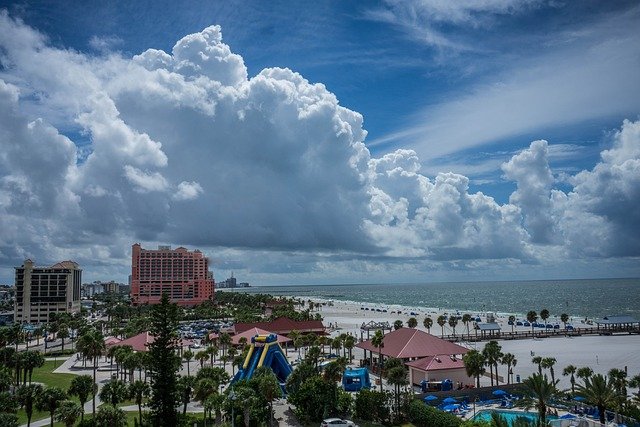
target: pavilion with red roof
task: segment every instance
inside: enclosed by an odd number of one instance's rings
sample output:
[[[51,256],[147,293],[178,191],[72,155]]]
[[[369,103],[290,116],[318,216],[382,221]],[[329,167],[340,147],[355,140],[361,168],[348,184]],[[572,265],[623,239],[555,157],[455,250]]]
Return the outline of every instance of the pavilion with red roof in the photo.
[[[239,345],[242,337],[246,338],[248,344],[251,344],[251,338],[257,335],[267,335],[271,334],[271,332],[258,328],[254,327],[236,335],[232,336],[231,340],[233,345]],[[291,339],[287,337],[282,335],[276,334],[277,342],[282,345],[292,341]]]
[[[286,317],[280,317],[272,321],[266,322],[259,322],[245,323],[241,322],[237,323],[233,326],[234,334],[239,334],[253,328],[257,328],[277,334],[286,336],[295,330],[303,334],[315,333],[317,335],[326,335],[326,329],[321,320],[316,320],[298,321],[290,319]]]
[[[122,346],[130,346],[134,351],[139,352],[148,352],[148,345],[154,341],[154,336],[150,332],[146,331],[139,334],[118,342],[105,343],[107,347]],[[183,339],[179,339],[179,347],[187,347],[194,343],[192,340]]]
[[[379,349],[372,344],[372,340],[366,340],[355,345],[360,348],[371,353],[369,360],[375,362],[371,364],[374,368],[378,365],[377,356],[380,352],[382,359],[391,357],[402,359],[410,370],[410,377],[413,384],[418,384],[425,379],[436,378],[445,372],[450,376],[442,377],[454,381],[459,381],[464,384],[474,382],[466,374],[462,360],[462,356],[470,350],[457,344],[442,339],[418,329],[408,328],[400,328],[384,335],[383,346]]]

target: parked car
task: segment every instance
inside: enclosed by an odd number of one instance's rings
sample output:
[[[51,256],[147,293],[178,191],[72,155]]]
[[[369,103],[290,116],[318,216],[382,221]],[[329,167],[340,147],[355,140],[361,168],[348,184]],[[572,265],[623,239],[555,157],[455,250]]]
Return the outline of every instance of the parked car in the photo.
[[[349,420],[345,420],[338,418],[330,418],[322,421],[321,426],[322,427],[330,427],[347,426],[354,427],[356,426],[353,422]]]

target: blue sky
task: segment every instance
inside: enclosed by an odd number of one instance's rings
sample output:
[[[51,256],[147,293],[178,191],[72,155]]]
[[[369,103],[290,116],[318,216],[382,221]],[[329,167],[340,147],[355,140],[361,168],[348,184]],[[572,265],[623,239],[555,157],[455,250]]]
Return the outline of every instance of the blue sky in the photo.
[[[64,172],[64,186],[78,203],[75,212],[39,218],[51,250],[46,252],[6,230],[0,236],[0,264],[7,266],[0,279],[11,280],[10,266],[26,256],[55,262],[54,255],[74,257],[90,265],[88,278],[125,275],[131,238],[152,245],[158,243],[185,244],[210,250],[221,279],[233,268],[255,281],[268,283],[385,281],[384,271],[401,281],[422,281],[426,273],[438,280],[473,279],[478,271],[501,278],[606,277],[639,275],[638,242],[620,237],[639,231],[635,214],[623,222],[597,192],[619,193],[632,213],[638,209],[634,191],[619,187],[620,181],[605,181],[599,169],[627,167],[635,161],[633,136],[640,109],[639,8],[636,2],[579,2],[495,0],[450,2],[433,0],[373,2],[107,2],[0,2],[5,14],[1,79],[18,91],[16,106],[25,123],[40,119],[74,144],[76,163]],[[225,46],[221,62],[231,59],[239,68],[222,71],[247,75],[226,86],[237,89],[250,82],[240,126],[234,122],[237,142],[225,123],[225,93],[207,94],[209,123],[187,112],[151,110],[144,116],[134,100],[151,90],[126,79],[127,72],[140,77],[140,63],[148,70],[150,82],[167,72],[208,92],[212,87],[197,78],[198,72],[215,82],[221,70],[208,69],[188,55],[191,71],[186,72],[174,45],[189,34],[203,34],[210,46]],[[94,93],[110,98],[117,120],[105,128],[124,126],[132,142],[142,134],[162,147],[150,163],[136,163],[125,157],[108,182],[88,175],[88,170],[115,160],[101,153],[99,147],[122,144],[115,132],[105,137],[92,119],[105,108],[84,100]],[[305,79],[289,96],[304,104],[310,90],[316,105],[331,103],[335,116],[295,122],[283,112],[256,121],[243,115],[255,105],[283,106],[279,89],[252,88],[262,70],[288,68]],[[123,175],[137,199],[162,204],[162,212],[142,224],[135,210],[122,215],[88,200],[106,194],[123,195]],[[180,159],[178,141],[182,150],[221,158],[210,174],[199,171],[207,166],[193,161],[194,178],[172,168],[176,161],[187,165],[193,158]],[[331,153],[325,152],[321,133],[339,117],[350,133],[347,142],[338,131]],[[182,223],[183,216],[205,223],[216,214],[223,229],[199,234]],[[47,76],[36,68],[39,61],[65,71],[64,60],[82,77]],[[6,183],[27,182],[37,177],[6,167],[0,171]],[[259,186],[225,169],[230,163],[262,175]],[[282,208],[258,209],[239,215],[224,202],[234,202],[237,210],[246,204],[275,204]],[[161,96],[184,100],[191,92],[168,84]],[[159,66],[150,48],[174,55],[170,67]],[[188,129],[206,130],[212,138],[189,144]],[[113,243],[95,242],[106,236],[99,223],[112,224]],[[614,148],[626,155],[607,162],[600,153]],[[448,186],[442,194],[462,193],[453,205],[440,195],[440,182]],[[222,34],[214,43],[204,29],[219,24]],[[296,77],[270,74],[272,82],[296,82]],[[204,204],[200,209],[176,206],[184,200]],[[264,133],[265,123],[291,129]],[[83,238],[70,238],[72,224],[81,228]],[[17,215],[16,204],[5,203],[6,214]],[[168,120],[184,132],[177,137],[166,124]],[[328,202],[336,217],[318,210]],[[308,183],[280,192],[285,183]],[[558,260],[574,262],[575,269],[565,269]],[[500,245],[503,239],[518,241],[517,245]],[[606,230],[606,237],[591,231],[594,227]],[[152,121],[158,116],[171,117],[163,123]],[[252,141],[264,136],[264,144],[254,146]],[[7,201],[16,198],[6,186]],[[584,234],[593,240],[578,243]],[[232,221],[240,215],[245,224]]]

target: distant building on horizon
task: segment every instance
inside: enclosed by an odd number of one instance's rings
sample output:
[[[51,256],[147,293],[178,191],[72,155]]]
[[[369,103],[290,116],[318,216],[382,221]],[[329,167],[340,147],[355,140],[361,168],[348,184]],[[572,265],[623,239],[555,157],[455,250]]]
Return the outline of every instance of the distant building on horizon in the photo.
[[[170,246],[159,246],[157,250],[144,249],[137,243],[132,246],[131,300],[133,305],[152,304],[158,304],[163,293],[167,293],[171,301],[183,306],[193,306],[213,298],[214,286],[213,274],[208,270],[209,260],[200,250],[189,251],[182,246],[172,250]]]
[[[232,272],[230,279],[229,277],[224,281],[215,284],[218,289],[229,288],[245,288],[250,287],[249,283],[245,282],[242,282],[238,283],[236,278],[234,277]]]
[[[128,286],[111,280],[110,282],[95,281],[91,283],[86,283],[82,284],[82,296],[88,298],[92,298],[93,296],[105,293],[122,293],[122,289],[125,288],[128,290]]]
[[[21,267],[15,267],[15,287],[14,322],[19,323],[39,324],[49,322],[51,314],[60,312],[75,313],[80,311],[82,272],[78,264],[72,261],[63,261],[48,267],[35,267],[33,261],[26,259]]]

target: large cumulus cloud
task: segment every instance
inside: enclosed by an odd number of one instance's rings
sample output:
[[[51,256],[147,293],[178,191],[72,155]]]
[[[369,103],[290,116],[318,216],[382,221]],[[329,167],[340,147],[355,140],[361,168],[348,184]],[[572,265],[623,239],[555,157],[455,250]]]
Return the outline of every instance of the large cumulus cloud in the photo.
[[[215,248],[221,263],[245,269],[250,259],[254,269],[267,273],[301,272],[321,275],[332,269],[379,271],[371,266],[388,262],[403,268],[432,269],[437,262],[538,262],[547,246],[567,257],[637,255],[639,242],[624,231],[638,226],[638,123],[626,122],[598,166],[573,177],[573,192],[556,191],[546,155],[547,143],[536,142],[503,166],[505,177],[518,185],[508,204],[500,204],[486,194],[469,192],[469,179],[456,173],[443,173],[431,178],[421,174],[420,158],[411,150],[399,150],[374,159],[366,148],[362,115],[341,106],[333,93],[286,68],[271,68],[249,77],[243,59],[223,43],[220,27],[213,26],[179,40],[170,53],[152,49],[130,58],[115,53],[96,57],[51,46],[43,35],[0,12],[0,149],[0,263],[10,267],[28,255],[44,262],[70,256],[103,270],[127,270],[126,248],[135,240]],[[89,148],[78,149],[76,138],[89,140]],[[593,225],[593,233],[580,232],[584,224]],[[603,188],[615,187],[603,197]],[[609,205],[615,198],[617,211]],[[609,242],[605,249],[598,242]]]

